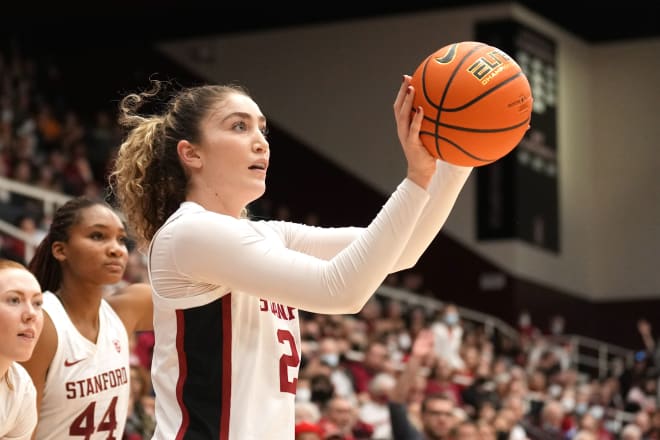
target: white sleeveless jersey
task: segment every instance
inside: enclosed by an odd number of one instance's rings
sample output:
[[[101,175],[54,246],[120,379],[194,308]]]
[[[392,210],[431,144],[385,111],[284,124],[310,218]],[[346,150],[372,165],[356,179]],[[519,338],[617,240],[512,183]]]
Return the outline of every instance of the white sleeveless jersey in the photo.
[[[130,389],[129,384],[129,340],[124,324],[106,301],[102,300],[99,312],[99,332],[96,344],[81,335],[69,318],[60,301],[52,292],[45,292],[43,309],[50,316],[56,328],[58,341],[57,348],[47,374],[39,415],[36,440],[52,440],[75,439],[95,440],[122,439],[127,414]]]
[[[37,421],[36,396],[36,390],[29,374],[21,365],[16,362],[12,362],[8,371],[13,390],[10,390],[5,380],[4,375],[0,375],[0,439],[23,440],[30,440]]]
[[[357,313],[380,285],[388,273],[412,267],[439,231],[471,169],[439,164],[438,171],[428,192],[407,179],[403,181],[368,228],[322,228],[280,221],[256,221],[235,218],[212,212],[193,202],[184,202],[157,233],[149,249],[149,275],[153,289],[155,343],[152,364],[152,380],[156,398],[156,429],[153,440],[290,440],[294,438],[294,400],[301,357],[298,309],[319,313]]]

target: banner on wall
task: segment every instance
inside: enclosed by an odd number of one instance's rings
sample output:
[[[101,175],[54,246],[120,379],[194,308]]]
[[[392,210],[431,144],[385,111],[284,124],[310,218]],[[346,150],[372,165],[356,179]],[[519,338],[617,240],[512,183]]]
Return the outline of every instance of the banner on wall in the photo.
[[[475,31],[476,39],[505,51],[516,60],[529,80],[534,101],[531,126],[520,143],[511,153],[494,163],[477,168],[477,238],[481,241],[505,239],[518,239],[553,252],[560,252],[558,184],[557,137],[557,93],[556,46],[554,41],[515,21],[509,19],[504,20],[477,22]]]

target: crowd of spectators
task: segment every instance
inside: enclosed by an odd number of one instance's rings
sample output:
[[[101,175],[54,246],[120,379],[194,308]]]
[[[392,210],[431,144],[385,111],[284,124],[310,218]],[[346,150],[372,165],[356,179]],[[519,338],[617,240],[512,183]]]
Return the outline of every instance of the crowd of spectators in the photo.
[[[660,440],[660,418],[658,380],[658,349],[650,322],[638,322],[641,345],[633,364],[612,375],[600,378],[581,371],[571,361],[571,344],[562,338],[563,322],[559,316],[545,333],[534,326],[529,315],[521,314],[517,339],[486,330],[484,326],[463,319],[457,304],[446,304],[438,311],[382,296],[376,296],[356,315],[321,315],[301,311],[302,362],[297,383],[296,439],[388,440],[402,438],[508,440]],[[0,50],[0,175],[41,189],[73,195],[104,197],[106,171],[121,137],[109,110],[99,108],[88,119],[67,104],[66,91],[59,88],[61,71],[53,63],[38,64],[13,43]],[[148,439],[154,428],[153,413],[155,399],[149,378],[153,333],[133,334],[132,386],[133,400],[124,440]],[[38,244],[50,221],[39,200],[13,193],[0,193],[0,217],[30,235]],[[25,263],[30,259],[30,245],[2,233],[0,247],[2,255]],[[143,255],[133,249],[124,282],[146,281],[146,267]],[[386,283],[415,292],[417,279],[414,273],[403,279],[392,277]],[[275,218],[287,218],[287,207],[260,207]]]

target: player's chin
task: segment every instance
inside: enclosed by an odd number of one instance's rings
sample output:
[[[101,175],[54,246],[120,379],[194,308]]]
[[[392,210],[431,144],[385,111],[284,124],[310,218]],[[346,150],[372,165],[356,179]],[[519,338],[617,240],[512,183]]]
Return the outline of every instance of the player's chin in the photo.
[[[101,280],[101,284],[106,285],[110,285],[118,283],[123,280],[124,270],[117,270],[113,268],[107,268],[104,272],[98,276],[97,280]]]
[[[260,198],[264,195],[266,190],[266,186],[265,182],[256,182],[250,189],[250,199],[249,203],[251,203]]]
[[[12,358],[19,362],[24,362],[29,360],[32,356],[33,351],[36,345],[36,337],[34,340],[26,342],[19,347]]]

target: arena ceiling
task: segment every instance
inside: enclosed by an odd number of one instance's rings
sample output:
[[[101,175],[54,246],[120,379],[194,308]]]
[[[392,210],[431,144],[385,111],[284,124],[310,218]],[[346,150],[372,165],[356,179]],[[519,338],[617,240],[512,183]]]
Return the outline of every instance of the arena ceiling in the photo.
[[[59,36],[79,36],[81,43],[96,38],[123,43],[134,41],[157,40],[230,33],[363,18],[464,6],[509,3],[513,2],[463,0],[453,1],[405,0],[385,6],[385,1],[346,2],[334,1],[300,3],[286,2],[220,2],[216,0],[116,0],[91,2],[87,8],[84,4],[68,7],[65,1],[42,5],[37,8],[30,7],[30,2],[15,4],[15,19],[9,24],[23,32],[36,33],[45,28],[44,42]],[[642,38],[660,37],[660,2],[628,0],[607,6],[600,2],[569,3],[551,0],[518,0],[517,2],[585,40],[594,44]]]

